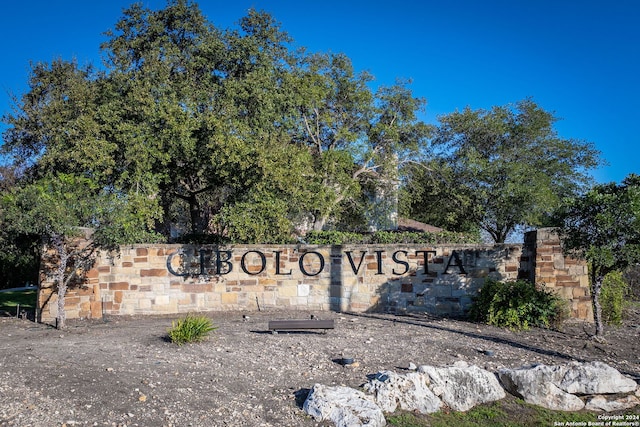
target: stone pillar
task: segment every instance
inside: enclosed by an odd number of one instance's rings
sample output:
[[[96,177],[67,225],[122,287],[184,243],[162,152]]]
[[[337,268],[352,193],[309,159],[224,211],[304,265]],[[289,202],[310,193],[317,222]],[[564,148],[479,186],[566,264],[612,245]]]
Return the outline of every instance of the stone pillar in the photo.
[[[543,228],[528,233],[524,240],[529,245],[535,245],[530,251],[535,254],[534,269],[534,283],[542,284],[570,302],[571,317],[589,321],[593,321],[593,312],[590,293],[587,265],[585,261],[564,256],[559,238],[552,228]]]

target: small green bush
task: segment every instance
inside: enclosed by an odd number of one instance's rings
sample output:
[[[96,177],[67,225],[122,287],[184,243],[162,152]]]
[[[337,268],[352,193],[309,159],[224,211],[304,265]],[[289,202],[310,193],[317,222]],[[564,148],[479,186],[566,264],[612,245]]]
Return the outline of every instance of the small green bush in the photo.
[[[623,276],[622,272],[615,271],[607,274],[604,278],[600,297],[600,301],[602,309],[603,320],[608,324],[617,326],[622,324],[623,312],[628,302],[627,297],[629,293],[629,287]]]
[[[171,342],[181,345],[185,343],[199,342],[205,339],[211,331],[218,329],[213,324],[211,320],[205,316],[200,316],[188,315],[183,319],[172,322],[172,326],[168,331],[168,335]]]
[[[547,327],[551,326],[558,327],[567,316],[567,307],[566,302],[556,295],[525,280],[502,282],[487,278],[483,287],[479,293],[474,299],[469,315],[472,320],[483,322],[496,326],[508,328],[514,330],[525,330],[531,327]]]

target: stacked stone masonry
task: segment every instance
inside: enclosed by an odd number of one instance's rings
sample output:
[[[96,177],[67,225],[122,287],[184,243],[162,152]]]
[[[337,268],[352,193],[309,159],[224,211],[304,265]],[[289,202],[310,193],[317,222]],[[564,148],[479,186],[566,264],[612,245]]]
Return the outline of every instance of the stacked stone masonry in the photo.
[[[533,266],[533,276],[536,283],[544,284],[548,288],[553,290],[559,295],[570,302],[571,317],[593,321],[593,311],[588,274],[588,268],[585,262],[564,256],[560,239],[551,229],[541,229],[527,235],[525,239],[525,247],[532,247],[532,251],[535,255],[535,262]]]
[[[183,245],[138,245],[122,247],[117,256],[100,253],[81,286],[68,290],[65,302],[67,318],[99,318],[109,315],[173,314],[205,311],[281,309],[297,310],[364,312],[368,311],[425,312],[437,315],[463,315],[487,276],[503,281],[529,277],[543,282],[571,301],[574,316],[587,319],[591,316],[584,303],[589,298],[585,266],[558,255],[554,240],[545,235],[551,243],[529,236],[536,246],[526,245],[384,245],[306,246],[296,245],[197,246]],[[46,266],[41,273],[39,304],[42,321],[52,321],[56,316],[56,299]]]

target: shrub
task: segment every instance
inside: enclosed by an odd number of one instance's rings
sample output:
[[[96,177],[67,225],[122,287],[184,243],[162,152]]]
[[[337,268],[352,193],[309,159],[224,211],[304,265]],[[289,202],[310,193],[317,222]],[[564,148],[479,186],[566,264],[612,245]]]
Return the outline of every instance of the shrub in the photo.
[[[212,323],[211,319],[204,316],[187,315],[184,319],[177,320],[172,322],[172,326],[168,331],[168,335],[171,342],[181,345],[185,343],[199,342],[205,339],[211,331],[218,329]]]
[[[551,292],[524,280],[502,282],[487,278],[483,287],[475,298],[469,313],[472,320],[484,322],[494,326],[525,330],[531,327],[547,327],[552,326],[557,327],[567,316],[567,306],[565,301]]]
[[[621,325],[622,323],[624,309],[627,303],[627,297],[629,293],[629,287],[621,272],[614,271],[607,274],[604,278],[600,297],[600,301],[602,309],[603,320],[610,325]]]

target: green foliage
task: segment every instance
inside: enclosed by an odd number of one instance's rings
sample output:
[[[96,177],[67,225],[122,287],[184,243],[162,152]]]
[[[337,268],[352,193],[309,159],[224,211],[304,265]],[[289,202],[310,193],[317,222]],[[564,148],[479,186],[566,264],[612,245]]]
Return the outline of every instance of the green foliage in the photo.
[[[389,87],[382,87],[374,93],[368,86],[373,77],[366,73],[356,73],[349,58],[341,54],[316,54],[303,58],[304,67],[295,71],[295,89],[298,112],[294,121],[295,127],[292,133],[292,139],[310,151],[313,157],[313,169],[308,180],[314,190],[315,196],[310,206],[314,230],[324,229],[327,224],[342,223],[353,205],[362,204],[363,195],[374,197],[389,188],[389,183],[397,182],[399,165],[423,158],[430,128],[416,118],[425,103],[423,99],[413,97],[408,87],[409,82],[401,82]],[[381,207],[376,203],[369,208]]]
[[[353,243],[365,243],[366,235],[359,233],[351,232],[333,231],[329,230],[327,231],[312,231],[307,234],[304,239],[305,243],[319,245],[339,245]]]
[[[243,202],[224,208],[219,215],[221,224],[226,224],[226,238],[233,243],[251,243],[255,244],[264,243],[292,243],[293,224],[287,217],[287,205],[285,201],[272,198]]]
[[[474,235],[461,233],[449,232],[445,231],[436,233],[422,232],[400,232],[380,231],[372,233],[362,233],[335,231],[321,231],[317,232],[310,232],[305,237],[305,242],[309,244],[326,245],[361,244],[431,244],[454,243],[458,244],[473,243],[478,243],[478,237]]]
[[[568,200],[556,214],[555,222],[559,225],[558,230],[562,238],[565,251],[574,256],[587,260],[592,268],[592,272],[601,280],[609,272],[624,269],[640,262],[640,175],[631,174],[620,184],[613,183],[596,185],[584,195]]]
[[[189,314],[184,318],[172,322],[172,326],[168,331],[168,336],[171,341],[179,346],[188,343],[200,342],[206,338],[209,333],[217,329],[208,317],[201,315],[195,315]]]
[[[8,126],[3,151],[36,180],[56,173],[92,180],[96,192],[99,188],[124,204],[122,210],[113,199],[107,206],[123,213],[108,235],[119,241],[156,241],[155,229],[168,241],[176,228],[195,236],[210,234],[240,242],[284,242],[291,238],[293,224],[306,223],[316,230],[349,223],[351,230],[362,230],[372,222],[385,223],[399,182],[403,189],[402,211],[457,232],[475,232],[483,227],[499,242],[517,225],[539,223],[548,210],[586,178],[582,171],[597,165],[597,154],[589,144],[558,138],[552,126],[556,119],[529,100],[488,111],[466,111],[442,117],[437,131],[417,118],[427,102],[412,95],[408,80],[373,89],[371,74],[358,72],[344,54],[311,53],[292,45],[292,40],[270,14],[250,10],[233,29],[218,29],[204,17],[196,3],[186,0],[170,0],[163,10],[151,10],[138,3],[126,9],[101,47],[105,64],[98,70],[62,60],[33,65],[27,93],[17,100],[13,112],[2,117]],[[441,148],[437,158],[431,145]]]
[[[404,167],[403,174],[406,178],[404,184],[400,189],[399,196],[399,215],[455,232],[476,233],[481,229],[479,225],[482,217],[483,207],[475,198],[474,189],[465,185],[456,179],[453,168],[445,159],[431,159],[428,163],[418,164],[412,163]]]
[[[3,225],[17,235],[21,234],[26,235],[38,236],[41,241],[50,244],[52,240],[60,238],[67,239],[83,233],[78,230],[83,227],[94,230],[92,237],[95,246],[107,249],[114,249],[120,244],[158,241],[158,236],[149,230],[149,223],[145,224],[144,219],[136,215],[141,206],[131,202],[131,198],[107,191],[94,180],[82,176],[59,173],[46,176],[33,182],[25,182],[6,191],[0,201],[0,207],[3,211]]]
[[[603,320],[610,325],[621,325],[622,323],[624,310],[628,302],[627,298],[630,291],[629,286],[625,280],[622,273],[618,271],[608,273],[604,278],[601,293],[601,300],[603,315]]]
[[[469,313],[470,318],[475,321],[485,322],[491,325],[517,330],[525,330],[531,327],[541,327],[558,326],[566,317],[566,302],[556,295],[525,280],[501,282],[487,277],[484,285],[475,298]]]
[[[366,183],[374,191],[396,181],[398,164],[422,158],[429,128],[416,117],[426,102],[413,96],[406,81],[375,91],[370,87],[372,76],[355,71],[349,58],[342,54],[309,53],[292,45],[292,40],[269,13],[250,10],[233,29],[218,29],[203,16],[197,4],[187,0],[170,0],[164,9],[154,11],[136,3],[125,10],[101,47],[104,61],[100,71],[63,60],[33,65],[28,92],[18,99],[13,113],[2,117],[8,125],[3,150],[19,165],[29,165],[34,177],[53,173],[89,177],[101,188],[109,189],[137,206],[121,229],[121,239],[130,240],[138,224],[160,231],[167,241],[178,228],[193,236],[211,234],[237,241],[284,241],[291,235],[287,222],[302,218],[316,229],[339,222],[366,194],[362,191]],[[285,219],[274,223],[274,231],[265,231],[263,224],[277,217]],[[251,212],[251,223],[240,214],[243,209]],[[271,213],[265,208],[279,200]],[[139,238],[150,240],[155,236],[145,235]]]
[[[68,287],[77,284],[86,272],[92,267],[97,249],[117,250],[120,244],[152,240],[156,234],[148,230],[142,218],[135,214],[136,206],[131,204],[129,198],[104,188],[95,180],[89,177],[65,173],[46,174],[32,181],[26,180],[4,191],[0,198],[0,226],[4,229],[9,244],[14,243],[23,236],[37,236],[41,244],[46,246],[44,265],[54,263],[58,266],[50,272],[51,278],[58,295],[57,326],[62,329],[65,325],[64,298]]]
[[[215,234],[201,233],[197,234],[193,234],[189,233],[178,237],[171,241],[174,243],[181,244],[216,245],[231,244],[232,242],[228,238]]]
[[[416,243],[433,244],[442,244],[446,243],[457,244],[472,244],[479,243],[479,235],[470,233],[462,233],[445,231],[430,233],[432,232],[399,232],[379,231],[372,234],[372,238],[371,243],[388,244]]]
[[[567,426],[571,422],[577,424],[582,423],[586,425],[590,422],[594,423],[598,421],[597,414],[585,411],[577,412],[555,411],[528,404],[519,399],[508,398],[503,400],[487,404],[479,405],[466,412],[442,411],[427,415],[422,415],[406,412],[397,412],[393,414],[389,414],[386,418],[389,425],[399,427],[446,427],[450,426],[463,427],[499,427],[548,426],[560,423]]]
[[[554,221],[558,226],[557,230],[562,240],[565,253],[588,262],[596,328],[596,335],[604,334],[602,308],[600,300],[605,276],[612,271],[622,271],[640,262],[640,175],[630,174],[619,184],[613,183],[597,185],[583,195],[567,200],[555,214]]]
[[[544,224],[547,218],[565,197],[579,193],[590,180],[587,171],[600,165],[599,154],[592,143],[560,138],[554,128],[557,118],[537,105],[529,98],[512,105],[497,106],[489,110],[472,110],[468,108],[440,117],[438,127],[433,142],[444,165],[444,169],[426,165],[433,172],[426,176],[444,189],[440,191],[431,191],[414,200],[412,210],[441,211],[439,196],[444,194],[444,202],[451,200],[451,207],[464,222],[472,221],[489,234],[495,242],[502,243],[517,226],[534,226]]]

